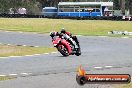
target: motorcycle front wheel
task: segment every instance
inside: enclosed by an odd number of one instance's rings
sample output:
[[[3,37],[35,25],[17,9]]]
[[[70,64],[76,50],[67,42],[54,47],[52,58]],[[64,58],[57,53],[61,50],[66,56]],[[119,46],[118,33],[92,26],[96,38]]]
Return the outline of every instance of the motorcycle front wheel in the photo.
[[[68,50],[64,45],[60,45],[58,46],[57,47],[58,51],[64,56],[69,56]]]

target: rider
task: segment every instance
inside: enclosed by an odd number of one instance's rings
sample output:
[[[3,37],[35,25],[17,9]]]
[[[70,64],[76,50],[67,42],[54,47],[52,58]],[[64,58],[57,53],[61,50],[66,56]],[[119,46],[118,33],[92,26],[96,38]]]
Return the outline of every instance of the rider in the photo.
[[[59,33],[57,32],[50,32],[50,35],[53,40],[54,36],[59,36]]]
[[[76,37],[74,36],[72,36],[72,34],[64,29],[63,27],[61,30],[61,33],[60,33],[64,38],[65,39],[69,41],[74,47],[74,48],[78,48],[79,46],[78,47],[79,43]]]
[[[77,48],[79,48],[79,43],[76,37],[77,36],[72,36],[72,34],[64,29],[65,28],[62,28],[60,33],[56,32],[51,32],[50,35],[53,39],[54,36],[58,36],[65,39],[71,43],[74,47],[74,49]]]

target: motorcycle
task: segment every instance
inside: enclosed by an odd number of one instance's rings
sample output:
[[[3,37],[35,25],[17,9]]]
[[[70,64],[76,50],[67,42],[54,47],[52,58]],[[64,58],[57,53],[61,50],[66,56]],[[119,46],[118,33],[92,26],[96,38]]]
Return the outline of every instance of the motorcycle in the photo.
[[[79,43],[78,45],[79,47],[75,49],[74,48],[70,43],[71,42],[69,42],[63,38],[57,37],[59,36],[55,36],[52,38],[52,42],[54,46],[55,47],[56,47],[59,52],[64,56],[74,55],[75,54],[77,56],[81,55],[81,51]]]

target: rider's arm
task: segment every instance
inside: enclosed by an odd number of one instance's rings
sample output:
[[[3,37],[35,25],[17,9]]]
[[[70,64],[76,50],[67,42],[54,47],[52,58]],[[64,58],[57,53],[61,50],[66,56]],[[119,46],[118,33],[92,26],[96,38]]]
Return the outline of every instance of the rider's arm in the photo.
[[[67,32],[65,33],[69,36],[71,36],[73,35],[69,32]]]

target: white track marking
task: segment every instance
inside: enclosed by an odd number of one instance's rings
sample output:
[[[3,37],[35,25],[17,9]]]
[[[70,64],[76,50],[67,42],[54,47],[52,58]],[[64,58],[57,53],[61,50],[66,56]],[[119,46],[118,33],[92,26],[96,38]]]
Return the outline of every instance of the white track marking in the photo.
[[[42,54],[35,54],[32,56],[37,56]]]
[[[112,68],[114,66],[105,66],[105,68]]]
[[[42,54],[36,54],[30,55],[18,56],[12,56],[4,57],[0,57],[0,58],[4,58],[2,59],[7,58],[15,58],[22,57],[26,57],[37,56],[45,54],[46,55],[51,54],[49,53],[44,53]],[[51,52],[53,54],[58,52]]]
[[[33,73],[20,73],[20,75],[24,77],[27,76],[31,75]]]
[[[28,46],[26,45],[21,45],[24,46]]]
[[[30,57],[31,56],[35,56],[33,55],[26,55],[24,56]],[[22,56],[21,55],[21,57],[22,57]]]
[[[50,52],[53,53],[59,53],[57,52]]]
[[[9,46],[12,44],[7,44]]]
[[[101,69],[103,67],[93,67],[96,69]]]
[[[5,45],[9,45],[10,47],[10,45],[17,46],[23,46],[34,47],[41,47],[39,46],[35,46],[25,45],[21,45],[17,44],[19,45],[12,44],[8,44],[0,43],[1,44]],[[52,48],[54,47],[49,47]]]
[[[17,76],[19,74],[8,74],[11,76]]]
[[[9,58],[12,57],[22,57],[20,56],[9,56]],[[8,58],[8,57],[7,56],[7,58]]]
[[[22,75],[29,75],[29,73],[19,73]]]
[[[0,58],[4,59],[5,58],[10,58],[8,57],[0,57]]]
[[[7,75],[0,75],[0,77],[5,77]]]
[[[128,37],[120,37],[123,38],[130,38]]]
[[[12,32],[10,31],[4,31],[7,32]]]
[[[33,46],[36,47],[40,47],[38,46]]]
[[[50,53],[43,53],[47,55],[48,54]]]
[[[25,33],[20,31],[19,31],[19,33]]]

